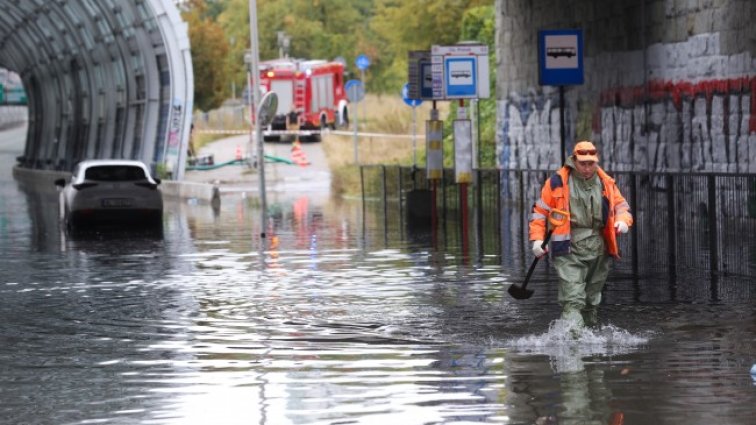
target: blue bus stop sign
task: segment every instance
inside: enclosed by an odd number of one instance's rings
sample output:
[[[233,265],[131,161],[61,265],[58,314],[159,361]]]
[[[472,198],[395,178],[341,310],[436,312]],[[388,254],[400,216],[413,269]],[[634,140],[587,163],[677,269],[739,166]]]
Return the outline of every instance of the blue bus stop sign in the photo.
[[[402,98],[405,103],[409,106],[414,107],[412,108],[419,106],[424,101],[421,99],[413,99],[409,97],[409,83],[407,83],[403,86],[402,91]]]
[[[358,69],[363,71],[367,69],[370,65],[370,58],[363,54],[360,54],[356,59],[355,63]]]
[[[581,29],[568,29],[564,30],[545,30],[539,31],[539,79],[541,85],[561,86],[566,85],[579,85],[584,83],[583,54],[583,35]]]

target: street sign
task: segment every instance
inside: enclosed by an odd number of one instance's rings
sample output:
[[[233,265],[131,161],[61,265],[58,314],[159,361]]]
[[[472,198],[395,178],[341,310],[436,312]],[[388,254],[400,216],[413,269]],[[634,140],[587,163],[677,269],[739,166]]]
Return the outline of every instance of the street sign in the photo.
[[[259,126],[263,127],[267,127],[271,123],[275,116],[277,112],[278,102],[278,98],[276,93],[271,91],[265,94],[261,100],[258,109],[258,122]]]
[[[433,99],[433,79],[432,72],[431,51],[410,51],[408,54],[408,70],[409,92],[411,98],[416,99]]]
[[[448,58],[444,64],[444,70],[446,93],[447,97],[463,97],[467,98],[476,97],[477,91],[477,78],[476,59],[468,57],[461,57],[459,58]]]
[[[434,99],[477,99],[490,97],[488,46],[479,44],[460,44],[449,46],[431,46],[431,88]]]
[[[539,79],[541,85],[552,85],[556,86],[571,85],[579,85],[584,83],[583,53],[583,42],[582,29],[569,29],[567,30],[547,30],[539,31]]]
[[[349,101],[355,103],[359,102],[363,99],[365,95],[365,91],[363,83],[359,80],[348,80],[345,85],[345,89],[347,93],[347,97]]]
[[[412,108],[419,106],[424,101],[421,99],[415,99],[410,97],[409,90],[410,86],[408,82],[403,86],[402,91],[402,98],[405,103],[409,106],[414,107]]]
[[[356,59],[355,63],[358,69],[362,71],[366,70],[370,65],[370,58],[363,54],[360,54]]]

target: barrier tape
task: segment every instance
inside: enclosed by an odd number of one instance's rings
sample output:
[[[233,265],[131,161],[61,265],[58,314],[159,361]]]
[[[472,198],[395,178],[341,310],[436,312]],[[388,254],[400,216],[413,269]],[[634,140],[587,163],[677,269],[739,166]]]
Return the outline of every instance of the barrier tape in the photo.
[[[310,136],[316,134],[320,134],[321,132],[317,130],[264,130],[262,135],[268,136],[283,135],[287,135]],[[195,129],[194,131],[198,133],[213,134],[249,134],[251,130],[235,130],[213,129]]]
[[[409,134],[397,134],[375,133],[358,132],[357,135],[360,137],[371,137],[391,139],[393,138],[400,139],[412,139],[413,135]],[[355,132],[343,130],[338,130],[336,131],[331,131],[330,134],[346,136],[353,136]],[[413,136],[421,140],[425,140],[425,134],[418,134]]]
[[[411,139],[414,137],[421,140],[425,140],[425,134],[410,135],[404,134],[370,133],[364,132],[357,132],[358,137],[368,137],[392,139]],[[304,130],[267,130],[262,132],[264,136],[287,135],[310,136],[316,134],[320,134],[321,132],[317,130],[308,131]],[[234,130],[212,129],[202,129],[204,130],[195,129],[194,131],[198,133],[217,134],[249,134],[250,130]],[[343,136],[353,136],[355,132],[340,130],[333,131],[325,131],[324,134],[331,134]]]

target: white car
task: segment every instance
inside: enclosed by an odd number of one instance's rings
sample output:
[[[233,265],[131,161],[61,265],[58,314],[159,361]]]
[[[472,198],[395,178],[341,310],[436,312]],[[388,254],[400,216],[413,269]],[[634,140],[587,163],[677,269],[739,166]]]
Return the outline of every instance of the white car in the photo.
[[[149,228],[162,227],[163,199],[159,189],[160,179],[152,176],[144,163],[133,160],[87,160],[76,164],[69,182],[64,179],[57,179],[54,184],[60,188],[60,213],[67,229],[78,229],[103,224],[130,224]]]

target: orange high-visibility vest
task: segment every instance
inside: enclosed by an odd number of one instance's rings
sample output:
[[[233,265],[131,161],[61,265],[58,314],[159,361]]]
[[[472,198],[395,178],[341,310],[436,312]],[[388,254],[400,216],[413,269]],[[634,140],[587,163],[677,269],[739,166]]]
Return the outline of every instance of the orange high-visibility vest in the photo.
[[[569,203],[570,193],[568,185],[568,179],[571,168],[563,165],[545,184],[542,189],[540,198],[535,202],[529,223],[529,237],[531,241],[544,239],[546,235],[547,217],[552,209],[558,209],[570,212]],[[602,187],[602,208],[603,236],[608,253],[615,258],[620,257],[614,226],[617,220],[623,221],[630,227],[633,221],[629,205],[618,189],[614,180],[600,166],[597,171]],[[570,253],[570,221],[566,219],[564,224],[554,228],[549,245],[552,256],[566,255]]]

